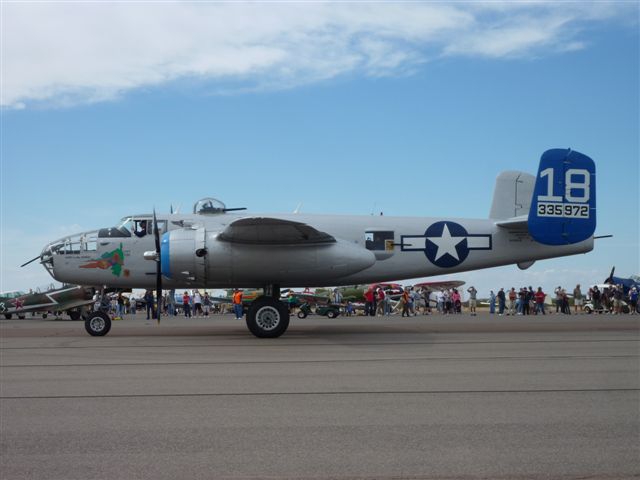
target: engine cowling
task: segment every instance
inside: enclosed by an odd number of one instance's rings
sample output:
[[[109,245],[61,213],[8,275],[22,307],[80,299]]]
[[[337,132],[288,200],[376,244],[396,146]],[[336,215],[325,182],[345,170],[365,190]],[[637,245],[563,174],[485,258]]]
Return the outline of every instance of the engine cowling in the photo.
[[[164,233],[161,244],[161,259],[162,275],[182,285],[196,285],[205,287],[228,286],[258,286],[268,284],[278,284],[286,286],[320,285],[361,271],[373,265],[376,260],[373,253],[351,242],[339,239],[331,243],[294,245],[266,245],[229,242],[219,238],[217,232],[206,232],[204,228],[198,229],[179,229]]]

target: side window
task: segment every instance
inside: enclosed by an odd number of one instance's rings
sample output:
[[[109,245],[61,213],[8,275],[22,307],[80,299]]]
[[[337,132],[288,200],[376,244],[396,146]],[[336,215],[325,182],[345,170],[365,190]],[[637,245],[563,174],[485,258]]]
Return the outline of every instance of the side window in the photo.
[[[150,233],[150,229],[148,228],[152,222],[145,220],[134,220],[133,225],[133,232],[137,237],[141,238],[147,235],[147,233]]]
[[[394,231],[366,231],[365,234],[365,245],[368,250],[377,251],[393,251],[394,245]]]
[[[167,231],[167,220],[157,220],[158,228],[160,236],[161,235]]]

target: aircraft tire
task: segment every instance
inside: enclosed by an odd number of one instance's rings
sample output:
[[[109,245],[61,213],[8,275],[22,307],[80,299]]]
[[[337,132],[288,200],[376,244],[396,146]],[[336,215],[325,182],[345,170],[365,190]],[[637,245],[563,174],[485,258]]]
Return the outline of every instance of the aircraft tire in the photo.
[[[18,314],[18,319],[24,319],[27,317],[23,314]]]
[[[249,330],[253,335],[259,338],[275,338],[284,334],[288,327],[290,318],[289,313],[288,306],[280,301],[270,297],[262,296],[252,302],[246,317],[246,323]]]
[[[12,314],[6,314],[4,315],[7,320],[8,318],[8,320],[12,318]]]
[[[68,310],[67,312],[70,318],[75,321],[78,320],[80,320],[81,316],[81,312],[78,310]]]
[[[48,315],[46,312],[42,314],[42,318],[45,319],[46,319]]]
[[[107,313],[101,312],[93,312],[86,316],[85,324],[85,328],[88,333],[92,336],[103,336],[107,334],[110,330],[111,326],[111,319]]]
[[[303,311],[299,311],[297,314],[297,316],[298,318],[303,319],[307,317],[307,313]]]

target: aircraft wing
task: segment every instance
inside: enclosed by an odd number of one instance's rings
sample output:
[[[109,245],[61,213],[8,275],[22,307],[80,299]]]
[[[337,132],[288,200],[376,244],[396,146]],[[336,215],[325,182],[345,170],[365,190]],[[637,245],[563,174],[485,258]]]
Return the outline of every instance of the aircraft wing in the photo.
[[[237,220],[228,225],[218,237],[219,240],[236,243],[259,245],[315,245],[325,243],[335,243],[336,239],[332,236],[316,229],[304,223],[274,218],[262,217],[249,217]]]
[[[419,283],[412,286],[417,287],[423,287],[432,290],[446,289],[457,288],[465,284],[465,282],[463,281],[450,280],[450,281],[426,282]]]

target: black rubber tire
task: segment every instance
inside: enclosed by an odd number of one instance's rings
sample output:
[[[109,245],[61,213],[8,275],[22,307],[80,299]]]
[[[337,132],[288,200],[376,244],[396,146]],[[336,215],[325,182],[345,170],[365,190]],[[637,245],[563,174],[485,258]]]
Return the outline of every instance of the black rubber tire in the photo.
[[[592,312],[591,308],[589,306],[585,306],[584,309],[585,313],[587,314],[591,314]]]
[[[298,312],[297,315],[298,318],[303,319],[307,317],[307,313],[306,312],[301,310],[301,311]]]
[[[81,319],[81,314],[80,310],[68,310],[67,312],[71,320],[76,321]]]
[[[4,315],[6,319],[10,319],[12,318],[12,314],[4,314]]]
[[[18,314],[18,319],[25,319],[26,317],[26,315],[24,314]]]
[[[88,333],[92,336],[104,336],[110,331],[111,327],[111,319],[107,313],[101,312],[92,312],[87,315],[85,322],[85,328]]]
[[[327,317],[332,319],[336,318],[339,314],[339,312],[337,312],[334,310],[329,310],[327,313]]]
[[[263,296],[253,301],[246,316],[246,323],[249,330],[253,335],[259,338],[275,338],[280,336],[285,333],[289,325],[290,317],[288,306],[284,303],[270,297]]]
[[[42,316],[43,319],[46,319],[48,315],[48,313],[43,313]]]

